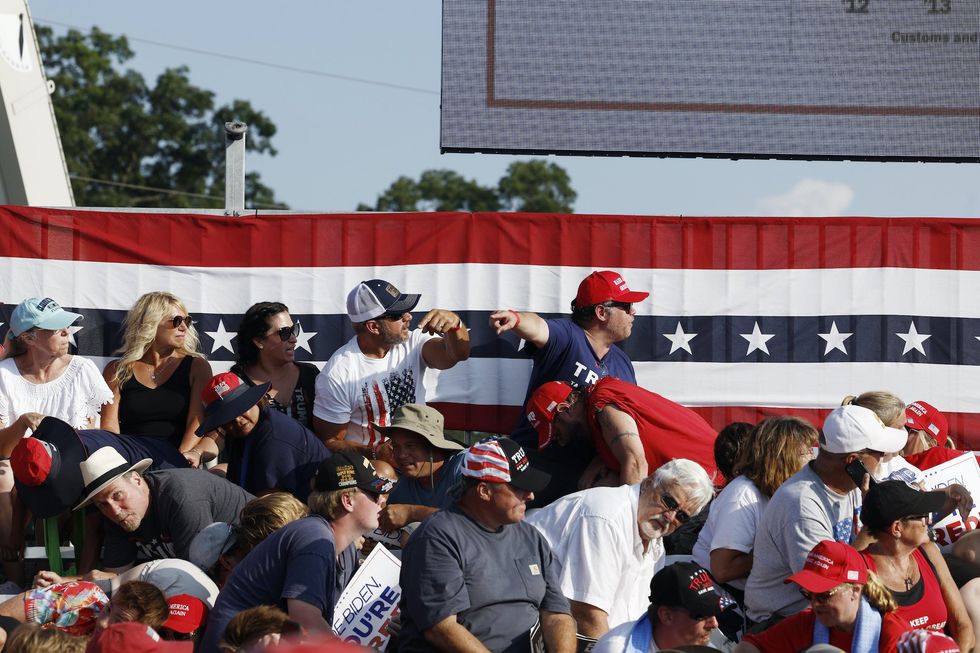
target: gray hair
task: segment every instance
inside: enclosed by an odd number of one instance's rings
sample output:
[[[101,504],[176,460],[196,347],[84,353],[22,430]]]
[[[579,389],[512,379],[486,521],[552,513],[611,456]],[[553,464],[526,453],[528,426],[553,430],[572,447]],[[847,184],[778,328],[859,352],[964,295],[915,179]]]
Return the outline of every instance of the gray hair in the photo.
[[[657,488],[682,487],[697,507],[697,514],[707,505],[714,495],[714,488],[711,480],[702,466],[688,459],[673,459],[657,469],[653,475],[644,480],[644,486]]]

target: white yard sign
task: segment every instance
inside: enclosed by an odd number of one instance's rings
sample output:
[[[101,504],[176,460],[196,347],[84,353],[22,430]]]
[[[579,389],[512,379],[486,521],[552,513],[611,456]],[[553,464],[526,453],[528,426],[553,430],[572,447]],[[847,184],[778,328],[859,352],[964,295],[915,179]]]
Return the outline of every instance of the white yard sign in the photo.
[[[967,453],[923,472],[925,485],[930,490],[942,490],[949,485],[956,484],[964,485],[975,499],[980,496],[980,466],[972,453]],[[956,511],[941,520],[933,526],[937,537],[936,543],[944,553],[949,552],[955,543],[965,532],[975,529],[980,523],[980,512],[975,501],[969,515],[963,515]]]
[[[378,545],[371,552],[342,593],[334,612],[333,631],[344,641],[380,650],[384,648],[389,640],[388,625],[393,615],[397,613],[401,592],[399,584],[400,561],[383,546]]]

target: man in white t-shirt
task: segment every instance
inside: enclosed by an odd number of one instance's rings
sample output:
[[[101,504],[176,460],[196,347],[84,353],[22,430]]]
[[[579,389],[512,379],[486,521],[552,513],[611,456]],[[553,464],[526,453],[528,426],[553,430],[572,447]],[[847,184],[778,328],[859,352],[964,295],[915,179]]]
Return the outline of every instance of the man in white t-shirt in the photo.
[[[315,432],[332,451],[356,451],[370,458],[386,438],[378,427],[389,426],[394,410],[404,404],[424,404],[423,374],[426,368],[447,369],[468,358],[470,351],[469,332],[456,313],[443,309],[432,309],[421,319],[416,330],[410,330],[411,312],[420,300],[420,294],[404,294],[386,280],[372,279],[358,284],[347,296],[347,311],[355,333],[353,338],[333,354],[317,378],[313,420]]]
[[[632,486],[593,488],[565,496],[528,516],[527,520],[544,535],[561,566],[559,586],[570,603],[580,637],[596,639],[618,624],[638,619],[647,610],[650,582],[656,570],[664,565],[662,537],[669,534],[706,506],[713,493],[711,481],[702,467],[691,460],[675,459],[658,468],[655,474]]]

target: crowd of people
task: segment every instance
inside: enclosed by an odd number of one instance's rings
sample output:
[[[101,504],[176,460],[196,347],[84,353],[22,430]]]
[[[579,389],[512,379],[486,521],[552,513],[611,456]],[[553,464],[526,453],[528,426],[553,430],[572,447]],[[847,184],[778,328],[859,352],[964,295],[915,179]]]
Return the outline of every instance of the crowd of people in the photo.
[[[798,651],[973,651],[980,622],[980,537],[968,532],[945,555],[931,539],[932,524],[957,510],[965,521],[974,506],[969,490],[956,482],[930,492],[922,472],[959,456],[945,416],[925,400],[907,403],[885,391],[849,396],[818,425],[788,415],[714,429],[695,412],[636,384],[634,366],[619,344],[630,337],[636,308],[650,293],[631,290],[621,274],[603,269],[583,279],[566,317],[548,318],[513,308],[489,315],[492,332],[519,336],[533,364],[520,419],[510,434],[474,437],[446,430],[442,413],[425,403],[424,371],[465,365],[471,349],[469,330],[455,311],[433,307],[412,324],[420,297],[379,278],[361,282],[346,296],[353,337],[319,369],[294,358],[300,327],[283,303],[265,300],[248,308],[238,326],[236,363],[217,375],[199,349],[194,319],[181,299],[164,291],[140,296],[124,319],[119,355],[103,369],[69,351],[70,327],[83,318],[46,297],[29,297],[12,309],[0,367],[0,551],[8,597],[0,605],[0,643],[5,651],[182,651],[255,653],[343,646],[333,635],[338,600],[371,550],[384,546],[400,563],[397,609],[387,617],[382,647],[388,652],[635,653],[682,650],[794,653]],[[84,517],[82,533],[60,536],[75,545],[77,573],[68,577],[43,568],[28,579],[22,553],[31,533],[66,531],[73,512]]]

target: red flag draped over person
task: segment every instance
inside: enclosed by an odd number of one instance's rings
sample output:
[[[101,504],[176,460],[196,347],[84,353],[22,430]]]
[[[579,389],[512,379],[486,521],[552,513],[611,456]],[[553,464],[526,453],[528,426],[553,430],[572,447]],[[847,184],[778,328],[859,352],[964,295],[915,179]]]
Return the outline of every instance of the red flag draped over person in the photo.
[[[585,440],[591,442],[598,457],[580,478],[580,488],[586,488],[601,484],[633,484],[651,474],[664,463],[676,458],[686,458],[699,463],[713,479],[716,475],[713,450],[716,431],[697,413],[662,396],[630,383],[610,377],[598,380],[593,386],[578,390],[563,382],[548,382],[537,389],[528,404],[527,416],[539,434],[539,448],[550,445],[554,439],[564,446]]]

